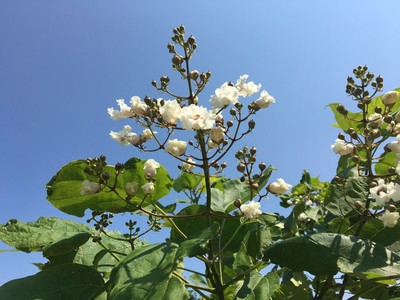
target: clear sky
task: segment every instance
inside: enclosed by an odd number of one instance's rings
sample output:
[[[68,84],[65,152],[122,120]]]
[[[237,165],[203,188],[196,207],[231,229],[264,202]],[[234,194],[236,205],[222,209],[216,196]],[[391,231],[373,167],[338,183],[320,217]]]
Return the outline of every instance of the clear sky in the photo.
[[[400,24],[398,0],[374,1],[363,0],[257,1],[213,1],[111,1],[3,0],[0,13],[0,96],[2,116],[0,123],[2,141],[0,146],[1,182],[0,222],[4,223],[11,218],[34,222],[40,216],[55,216],[77,220],[56,210],[46,199],[45,185],[61,166],[73,160],[106,154],[110,163],[123,162],[132,156],[149,157],[141,154],[134,148],[124,148],[107,136],[110,130],[120,130],[126,122],[114,122],[107,116],[107,107],[116,106],[115,100],[122,98],[129,100],[133,95],[159,97],[150,84],[151,80],[173,74],[166,44],[170,42],[171,28],[184,24],[188,32],[196,37],[199,47],[191,66],[201,71],[210,70],[213,74],[211,82],[200,100],[207,106],[210,94],[225,81],[235,81],[241,74],[249,74],[251,80],[262,84],[276,100],[275,104],[256,116],[256,131],[245,141],[249,146],[257,146],[259,159],[278,168],[271,179],[281,177],[293,184],[299,181],[303,168],[329,182],[334,175],[338,157],[329,149],[339,131],[330,126],[334,122],[331,112],[325,106],[332,102],[352,103],[345,93],[346,78],[355,66],[367,64],[374,73],[383,75],[386,91],[400,86]],[[0,283],[35,273],[37,269],[29,263],[42,259],[37,255],[0,253]],[[155,155],[172,173],[176,174],[175,162],[162,155]],[[280,207],[272,200],[262,206],[263,211],[277,211]],[[235,161],[231,158],[229,176],[237,176],[234,171]],[[0,249],[8,249],[6,245],[0,243]]]

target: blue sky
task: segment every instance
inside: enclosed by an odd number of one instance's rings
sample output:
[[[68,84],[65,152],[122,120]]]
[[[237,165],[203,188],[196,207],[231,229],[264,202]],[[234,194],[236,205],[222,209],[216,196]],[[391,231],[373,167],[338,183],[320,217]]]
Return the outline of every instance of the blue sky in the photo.
[[[141,154],[134,148],[124,148],[108,137],[109,130],[120,130],[126,122],[114,122],[107,116],[107,107],[116,106],[115,99],[129,99],[134,95],[159,97],[150,84],[152,80],[168,74],[174,79],[166,44],[170,42],[171,28],[184,24],[188,32],[196,37],[199,47],[191,66],[201,71],[210,70],[213,74],[211,82],[200,100],[207,106],[210,94],[225,81],[235,81],[241,74],[249,74],[251,80],[262,84],[276,100],[275,104],[255,117],[256,131],[245,140],[248,145],[258,147],[258,159],[278,168],[271,179],[282,177],[288,182],[295,184],[304,168],[328,182],[334,175],[338,157],[329,149],[339,131],[330,126],[334,121],[330,111],[325,106],[332,102],[342,102],[351,107],[352,103],[345,93],[345,82],[353,67],[367,64],[374,73],[384,75],[386,91],[400,86],[399,70],[400,24],[398,1],[347,1],[343,0],[327,1],[168,1],[50,1],[4,0],[0,12],[0,101],[3,113],[0,121],[1,141],[0,154],[2,191],[0,215],[1,224],[12,218],[33,222],[40,216],[54,216],[79,220],[55,210],[45,198],[45,185],[61,166],[73,160],[106,154],[110,163],[122,162],[133,156],[149,158],[148,154]],[[40,256],[0,252],[0,266],[5,272],[0,272],[0,284],[12,279],[35,273],[37,269],[29,263],[40,260]],[[152,157],[163,161],[164,165],[176,173],[175,162],[161,154]],[[263,204],[263,211],[277,211],[280,207],[273,200]],[[235,176],[235,159],[229,159],[231,169],[226,175]],[[0,244],[0,249],[8,249],[4,244]]]

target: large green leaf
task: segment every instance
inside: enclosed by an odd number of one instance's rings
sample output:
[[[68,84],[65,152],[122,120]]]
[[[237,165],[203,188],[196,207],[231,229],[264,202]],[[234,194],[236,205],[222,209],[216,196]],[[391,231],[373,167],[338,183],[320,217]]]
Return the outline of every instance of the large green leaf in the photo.
[[[105,187],[95,194],[89,195],[80,195],[81,186],[84,180],[97,182],[98,179],[88,175],[83,170],[88,166],[84,160],[74,161],[64,166],[50,181],[47,185],[47,199],[57,208],[63,212],[81,217],[84,215],[86,209],[115,212],[135,211],[135,206],[143,202],[145,206],[153,203],[162,197],[168,194],[172,186],[172,181],[164,167],[157,168],[157,174],[155,180],[155,191],[143,201],[144,195],[143,191],[139,188],[136,196],[129,200],[133,205],[129,205],[125,200],[127,196],[125,187],[128,182],[137,182],[139,187],[147,182],[144,175],[143,166],[145,162],[136,158],[132,158],[125,163],[125,167],[123,173],[118,178],[115,188],[116,192],[112,191],[115,179],[115,168],[112,166],[106,166],[104,170],[110,174],[110,178],[108,181],[111,187]]]
[[[400,256],[397,254],[369,240],[363,239],[357,237],[338,234],[322,233],[309,236],[304,236],[292,238],[275,243],[265,251],[265,258],[270,259],[273,263],[288,267],[294,271],[307,271],[315,275],[331,275],[338,271],[351,274],[356,273],[373,273],[380,274],[384,276],[400,275]],[[301,259],[297,256],[301,252]]]
[[[174,244],[162,243],[164,244],[153,244],[145,246],[133,251],[112,270],[107,287],[110,299],[133,299],[138,300],[163,299],[167,300],[186,299],[188,296],[187,291],[183,283],[176,277],[172,274],[181,258],[177,254],[179,247]]]
[[[356,201],[365,201],[369,193],[369,186],[366,178],[362,177],[349,177],[345,183],[335,183],[330,185],[329,189],[325,198],[324,204],[327,210],[336,216],[344,216],[353,210]]]
[[[35,275],[11,281],[0,287],[0,299],[40,299],[44,300],[63,299],[94,299],[104,291],[104,284],[102,276],[95,270],[89,267],[77,264],[63,264],[40,272]]]
[[[68,220],[63,220],[53,217],[49,218],[41,217],[35,222],[30,222],[26,223],[16,220],[10,220],[4,225],[0,225],[0,239],[7,244],[21,251],[27,252],[36,251],[43,251],[50,247],[50,246],[60,242],[59,246],[70,249],[78,247],[88,240],[92,231],[88,226]]]
[[[275,273],[270,273],[266,276],[262,276],[259,272],[252,272],[248,275],[239,283],[240,285],[234,298],[234,300],[259,300],[270,299],[279,286],[280,277]]]
[[[192,257],[198,255],[202,255],[206,253],[208,249],[208,242],[217,236],[219,232],[220,228],[218,223],[214,222],[210,227],[204,229],[189,237],[190,239],[186,240],[180,244],[179,249],[179,255],[183,257]]]
[[[182,172],[179,176],[174,182],[173,187],[176,192],[180,192],[184,190],[191,190],[197,187],[199,183],[203,180],[204,176],[197,174],[194,173]]]

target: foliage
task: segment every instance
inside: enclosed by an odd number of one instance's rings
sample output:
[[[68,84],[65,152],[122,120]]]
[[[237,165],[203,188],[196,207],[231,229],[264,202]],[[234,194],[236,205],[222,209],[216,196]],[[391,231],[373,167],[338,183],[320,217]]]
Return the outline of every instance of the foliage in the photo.
[[[86,218],[92,227],[71,221],[44,217],[31,224],[13,220],[0,227],[0,239],[17,250],[26,252],[39,251],[49,261],[38,265],[40,271],[35,275],[11,281],[0,287],[0,299],[241,299],[344,299],[346,293],[353,299],[400,299],[400,229],[398,207],[400,202],[399,167],[400,139],[399,89],[377,96],[383,87],[383,78],[368,72],[367,66],[353,69],[354,78],[348,76],[346,91],[357,105],[358,111],[350,112],[340,103],[329,104],[341,132],[331,149],[340,156],[336,173],[331,182],[324,182],[304,171],[298,184],[292,186],[281,179],[269,182],[275,168],[257,160],[257,148],[244,146],[234,153],[237,164],[238,178],[227,178],[222,175],[227,166],[223,159],[232,152],[232,147],[255,129],[256,123],[252,117],[276,101],[264,89],[254,101],[246,100],[259,92],[262,86],[248,81],[248,75],[241,76],[236,83],[225,83],[216,90],[210,101],[211,109],[206,107],[200,96],[211,77],[211,72],[200,72],[189,67],[193,55],[198,48],[194,36],[185,37],[185,27],[175,28],[168,49],[172,56],[172,67],[188,86],[188,96],[177,95],[170,88],[170,78],[166,76],[152,82],[152,87],[175,100],[132,97],[129,105],[118,99],[119,110],[110,107],[108,111],[113,120],[125,119],[144,128],[141,134],[134,133],[130,125],[109,135],[124,146],[133,146],[144,152],[164,151],[179,164],[180,174],[174,179],[160,163],[152,159],[131,158],[126,163],[108,164],[105,156],[74,161],[63,167],[47,184],[47,197],[51,204],[67,214]],[[279,200],[282,207],[288,210],[287,216],[262,211],[262,205],[269,196]],[[165,242],[148,243],[142,238],[149,232],[158,233],[164,227]],[[126,228],[121,232],[107,230],[116,216],[124,221]],[[170,191],[180,195],[178,201],[171,200]]]

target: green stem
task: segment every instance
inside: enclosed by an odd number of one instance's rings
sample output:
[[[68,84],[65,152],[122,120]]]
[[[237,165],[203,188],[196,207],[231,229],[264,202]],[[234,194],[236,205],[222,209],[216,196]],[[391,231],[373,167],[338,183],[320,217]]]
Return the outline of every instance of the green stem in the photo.
[[[120,260],[113,252],[104,245],[101,241],[97,241],[98,244],[109,253],[111,253],[109,254],[119,262]]]
[[[171,218],[166,218],[167,222],[169,222],[172,227],[185,239],[187,239],[187,236],[182,232]],[[155,204],[154,205],[154,206],[161,214],[165,216],[167,215],[160,207]]]

